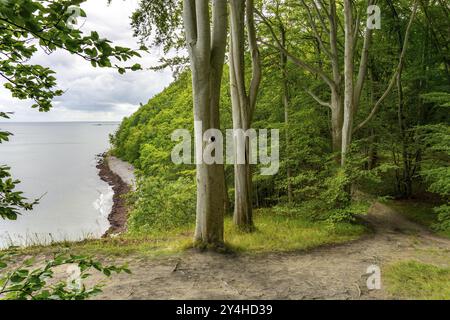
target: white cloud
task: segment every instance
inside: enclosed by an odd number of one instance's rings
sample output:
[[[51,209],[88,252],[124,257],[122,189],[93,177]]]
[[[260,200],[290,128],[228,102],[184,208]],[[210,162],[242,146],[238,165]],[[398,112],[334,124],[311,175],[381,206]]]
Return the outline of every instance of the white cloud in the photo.
[[[117,121],[137,110],[140,102],[145,103],[150,98],[167,86],[172,80],[171,71],[162,72],[144,71],[131,72],[121,75],[112,69],[93,68],[90,63],[77,56],[62,51],[58,51],[50,55],[40,52],[33,57],[32,62],[49,67],[57,72],[58,86],[67,92],[62,96],[55,99],[54,109],[47,113],[41,113],[30,108],[31,102],[27,101],[20,101],[11,97],[9,92],[1,86],[0,91],[0,111],[15,111],[13,121]],[[130,17],[133,11],[137,6],[137,0],[113,0],[111,5],[107,7],[107,0],[90,0],[81,6],[87,12],[87,20],[78,20],[82,30],[88,34],[92,30],[98,31],[101,37],[109,38],[116,45],[138,48],[137,39],[132,37],[133,33],[130,26]],[[128,66],[138,61],[144,68],[156,65],[162,52],[158,48],[148,54],[144,53],[142,58],[127,62]]]

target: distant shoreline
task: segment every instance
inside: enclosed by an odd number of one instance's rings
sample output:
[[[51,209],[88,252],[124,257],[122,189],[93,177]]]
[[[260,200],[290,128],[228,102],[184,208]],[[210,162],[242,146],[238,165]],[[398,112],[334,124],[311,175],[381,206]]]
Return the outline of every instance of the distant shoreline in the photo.
[[[2,120],[1,122],[0,120],[0,124],[12,124],[10,125],[17,124],[95,124],[116,125],[121,123],[121,121],[18,121],[6,120]]]
[[[103,234],[103,238],[118,234],[125,232],[127,227],[128,209],[125,197],[131,190],[132,186],[127,183],[117,174],[111,170],[109,163],[109,155],[103,154],[99,156],[99,161],[97,167],[99,170],[99,175],[102,180],[108,183],[112,187],[114,192],[113,201],[113,205],[110,213],[108,216],[108,220],[110,223],[110,228]]]

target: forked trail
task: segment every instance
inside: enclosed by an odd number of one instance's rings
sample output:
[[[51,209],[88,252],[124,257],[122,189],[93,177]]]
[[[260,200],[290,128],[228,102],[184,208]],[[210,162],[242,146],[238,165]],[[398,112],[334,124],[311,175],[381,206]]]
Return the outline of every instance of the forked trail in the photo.
[[[366,283],[367,277],[366,273],[368,266],[375,265],[382,267],[391,262],[411,259],[439,265],[450,265],[450,240],[436,237],[423,228],[405,219],[390,208],[378,202],[371,209],[366,219],[374,227],[375,233],[357,241],[341,245],[324,247],[305,252],[283,253],[259,255],[222,255],[209,253],[203,254],[192,251],[175,257],[127,261],[133,274],[116,276],[107,282],[103,294],[95,298],[106,299],[380,299],[390,298],[383,285],[381,290],[368,291]]]

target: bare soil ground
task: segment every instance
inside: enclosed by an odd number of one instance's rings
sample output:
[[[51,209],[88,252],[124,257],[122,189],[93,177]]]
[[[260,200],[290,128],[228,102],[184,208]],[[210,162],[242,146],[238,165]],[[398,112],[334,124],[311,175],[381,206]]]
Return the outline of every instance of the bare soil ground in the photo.
[[[383,285],[381,290],[368,291],[366,283],[367,277],[366,270],[371,265],[383,266],[396,261],[411,259],[443,266],[450,265],[450,240],[435,236],[422,227],[408,221],[390,208],[380,203],[376,203],[366,218],[374,230],[373,234],[360,240],[342,245],[325,247],[306,252],[283,253],[259,255],[224,255],[192,251],[173,257],[146,259],[131,257],[126,260],[133,274],[115,276],[105,283],[104,292],[95,299],[386,299],[391,298]]]

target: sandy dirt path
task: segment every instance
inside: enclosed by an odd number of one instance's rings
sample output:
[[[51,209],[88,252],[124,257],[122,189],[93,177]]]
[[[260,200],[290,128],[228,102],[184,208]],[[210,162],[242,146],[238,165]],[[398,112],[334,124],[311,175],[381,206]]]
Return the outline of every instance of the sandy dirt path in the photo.
[[[380,290],[368,291],[366,283],[367,278],[366,271],[370,265],[384,266],[391,262],[410,259],[446,266],[450,264],[450,240],[434,236],[422,227],[408,221],[388,207],[380,203],[375,203],[366,219],[374,227],[374,234],[360,240],[342,245],[319,248],[308,252],[302,252],[256,255],[224,255],[191,251],[175,257],[151,259],[127,258],[132,274],[116,276],[107,282],[103,294],[95,298],[106,299],[383,299],[390,298],[384,287]]]

